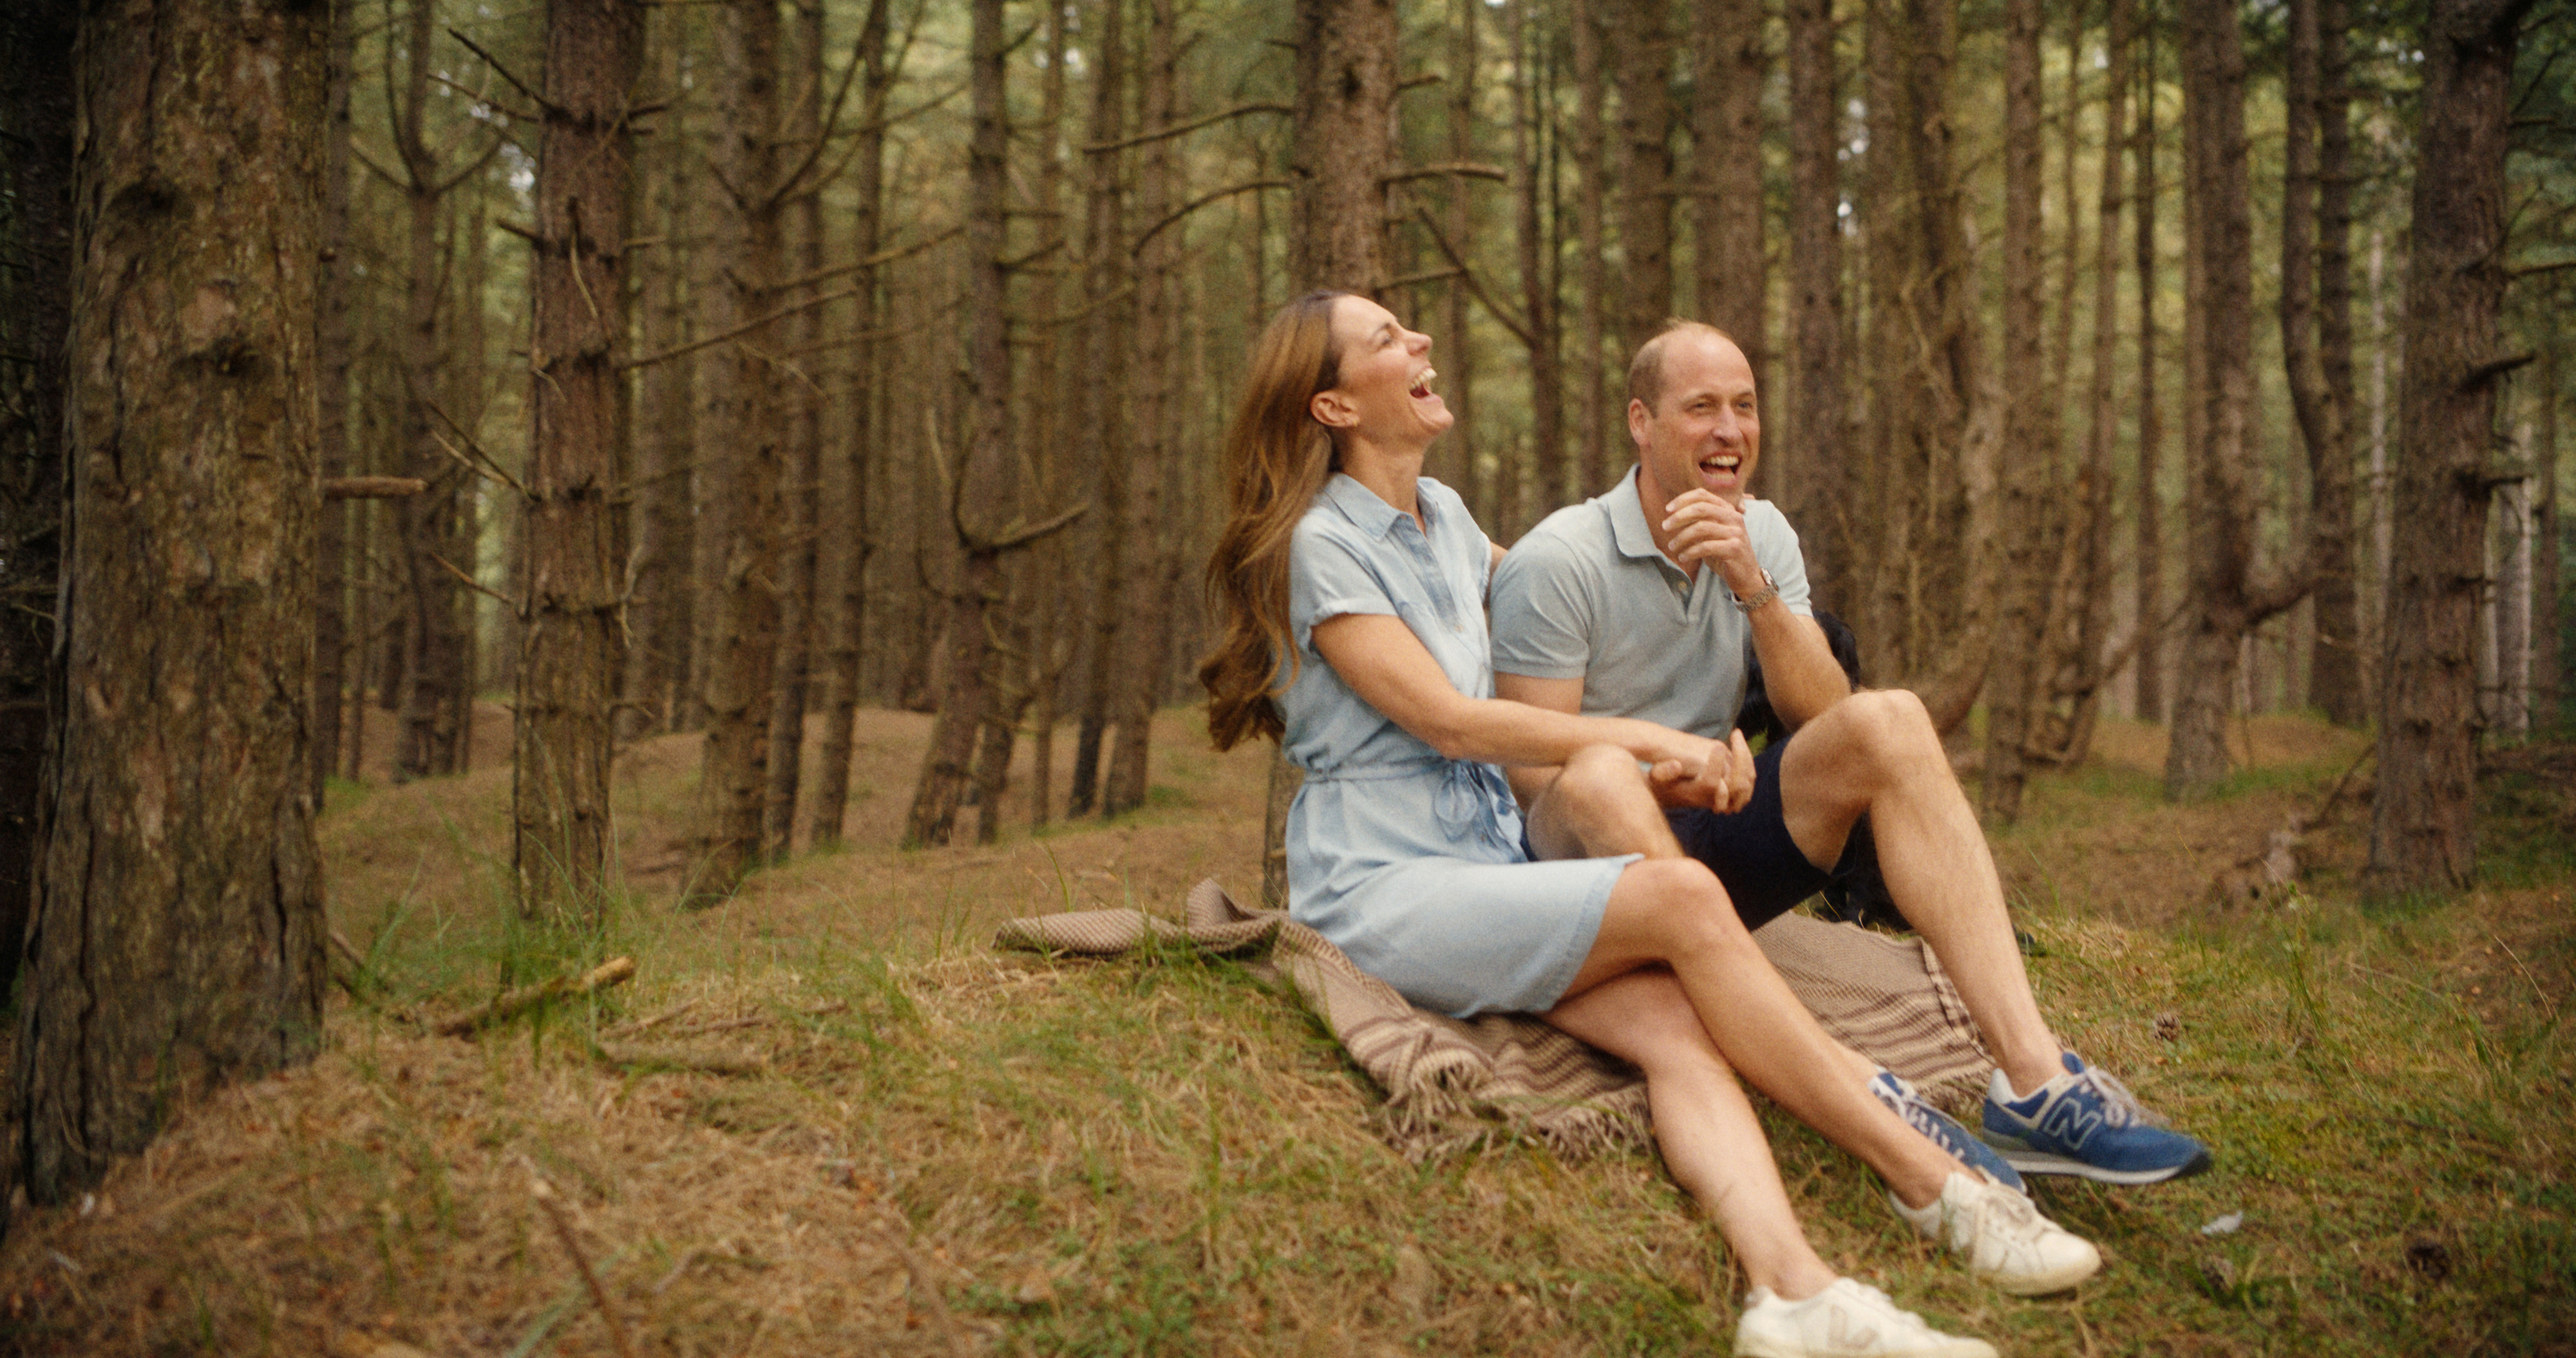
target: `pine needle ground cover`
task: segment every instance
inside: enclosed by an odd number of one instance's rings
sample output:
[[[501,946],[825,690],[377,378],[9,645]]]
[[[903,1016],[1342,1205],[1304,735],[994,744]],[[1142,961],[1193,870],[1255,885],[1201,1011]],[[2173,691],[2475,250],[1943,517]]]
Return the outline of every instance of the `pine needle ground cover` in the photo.
[[[1260,828],[1261,760],[1203,755],[1175,715],[1152,804],[1129,820],[1028,834],[1020,807],[997,845],[906,854],[889,846],[927,723],[873,714],[849,848],[792,859],[723,910],[680,916],[666,902],[695,756],[684,739],[641,746],[619,765],[626,895],[604,936],[572,940],[516,924],[498,892],[507,769],[395,788],[338,788],[326,827],[336,924],[368,960],[332,1011],[326,1054],[310,1068],[212,1098],[80,1204],[19,1212],[0,1254],[0,1349],[31,1354],[1287,1354],[1723,1352],[1741,1287],[1723,1246],[1643,1152],[1573,1162],[1503,1137],[1482,1151],[1417,1166],[1376,1137],[1376,1094],[1260,965],[1173,952],[1103,964],[992,953],[993,923],[1040,910],[1134,903],[1170,913],[1198,875],[1248,885]],[[2576,1353],[2576,1195],[2567,1180],[2576,1061],[2561,1020],[2576,967],[2569,751],[2541,746],[2493,762],[2484,843],[2492,884],[2461,900],[2364,907],[2354,889],[2367,789],[2301,839],[2302,887],[2249,903],[2211,888],[2294,812],[2315,813],[2361,747],[2326,728],[2275,720],[2243,731],[2252,764],[2218,801],[2176,809],[2155,800],[2153,731],[2113,727],[2092,766],[2035,783],[2024,824],[1996,838],[2044,1004],[2064,1036],[2219,1150],[2213,1172],[2145,1190],[2040,1181],[2044,1209],[2104,1247],[2104,1276],[2070,1297],[2022,1303],[1978,1286],[1899,1227],[1868,1172],[1782,1116],[1768,1118],[1787,1181],[1823,1254],[1941,1324],[2019,1353]],[[427,1022],[520,984],[628,955],[636,980],[461,1039],[431,1035]]]

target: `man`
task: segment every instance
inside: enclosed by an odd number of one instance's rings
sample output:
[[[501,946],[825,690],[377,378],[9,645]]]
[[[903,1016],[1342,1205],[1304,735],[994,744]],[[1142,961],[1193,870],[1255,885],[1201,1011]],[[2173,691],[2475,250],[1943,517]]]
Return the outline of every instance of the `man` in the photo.
[[[1726,334],[1701,323],[1672,322],[1632,362],[1627,420],[1639,464],[1614,490],[1550,516],[1512,549],[1492,580],[1493,659],[1499,696],[1561,711],[1636,717],[1722,739],[1741,705],[1748,637],[1776,712],[1794,733],[1759,756],[1752,802],[1734,816],[1667,805],[1645,775],[1564,776],[1560,769],[1513,770],[1535,856],[1691,855],[1715,870],[1748,928],[1758,927],[1821,887],[1863,815],[1868,816],[1890,896],[1948,970],[1997,1060],[1979,1131],[2014,1169],[2137,1185],[2205,1169],[2210,1155],[2195,1139],[2155,1126],[2122,1085],[2061,1048],[2032,997],[1991,856],[1922,704],[1908,691],[1853,691],[1811,615],[1798,538],[1775,506],[1746,495],[1761,451],[1754,373]],[[1885,1075],[1873,1088],[1892,1104],[1921,1101]]]

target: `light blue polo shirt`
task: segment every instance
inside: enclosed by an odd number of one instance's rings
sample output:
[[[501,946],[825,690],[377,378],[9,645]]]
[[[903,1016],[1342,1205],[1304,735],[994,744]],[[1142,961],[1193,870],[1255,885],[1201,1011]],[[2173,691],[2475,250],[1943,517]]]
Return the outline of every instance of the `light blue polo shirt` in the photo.
[[[1713,570],[1687,576],[1656,548],[1639,499],[1635,466],[1618,485],[1601,496],[1555,512],[1529,532],[1507,555],[1491,582],[1493,669],[1534,678],[1585,680],[1581,711],[1586,715],[1632,717],[1720,740],[1732,729],[1743,702],[1750,623]],[[1748,498],[1743,503],[1748,540],[1793,613],[1812,617],[1808,583],[1796,534],[1774,503]]]

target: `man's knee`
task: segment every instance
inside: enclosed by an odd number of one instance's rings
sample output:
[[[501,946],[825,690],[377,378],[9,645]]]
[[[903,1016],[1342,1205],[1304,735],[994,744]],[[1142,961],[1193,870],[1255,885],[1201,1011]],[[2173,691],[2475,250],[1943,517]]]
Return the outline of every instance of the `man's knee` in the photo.
[[[1739,956],[1748,951],[1759,952],[1723,886],[1705,863],[1686,857],[1637,862],[1627,870],[1645,891],[1667,957],[1677,961],[1694,954],[1716,957]]]
[[[1818,718],[1815,747],[1828,758],[1830,775],[1870,778],[1931,758],[1946,766],[1938,735],[1920,698],[1909,690],[1868,690],[1847,696]]]
[[[1619,747],[1604,744],[1583,747],[1568,758],[1549,795],[1564,799],[1569,807],[1613,806],[1641,797],[1652,798],[1635,758]]]

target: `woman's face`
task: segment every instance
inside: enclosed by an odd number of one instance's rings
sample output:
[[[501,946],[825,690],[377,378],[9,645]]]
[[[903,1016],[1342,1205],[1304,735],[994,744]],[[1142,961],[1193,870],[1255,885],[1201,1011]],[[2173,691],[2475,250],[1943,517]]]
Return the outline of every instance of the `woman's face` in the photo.
[[[1314,397],[1311,408],[1319,422],[1379,444],[1420,446],[1447,430],[1456,419],[1430,385],[1436,376],[1428,361],[1430,337],[1404,328],[1387,309],[1363,297],[1345,296],[1335,300],[1331,323],[1339,357],[1337,386]]]

